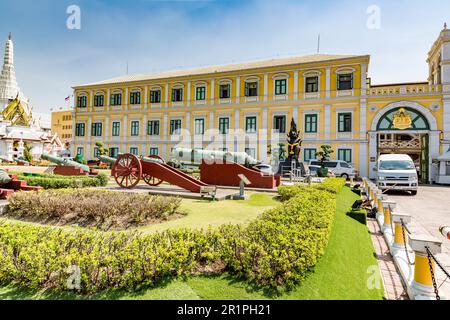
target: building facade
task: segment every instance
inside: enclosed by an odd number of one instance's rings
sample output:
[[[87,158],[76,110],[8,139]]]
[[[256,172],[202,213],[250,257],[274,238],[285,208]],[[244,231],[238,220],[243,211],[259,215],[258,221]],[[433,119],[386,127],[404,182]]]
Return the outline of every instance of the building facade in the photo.
[[[73,151],[89,159],[96,157],[95,141],[103,141],[113,157],[120,152],[129,152],[137,154],[157,154],[169,160],[172,148],[178,146],[233,151],[244,151],[264,162],[271,162],[279,143],[285,142],[291,119],[295,120],[303,138],[301,158],[304,162],[313,159],[322,144],[332,145],[334,152],[334,158],[351,162],[363,176],[373,176],[373,168],[379,153],[409,153],[420,168],[422,181],[432,181],[436,169],[432,161],[448,149],[450,142],[450,31],[445,27],[432,47],[427,60],[430,71],[429,80],[417,83],[373,85],[367,75],[371,56],[317,55],[290,58],[138,76],[127,76],[74,87],[75,105],[73,130]]]
[[[73,109],[63,109],[59,109],[61,110],[53,111],[51,115],[51,132],[58,135],[60,137],[61,141],[65,148],[67,154],[70,154],[70,148],[73,138],[72,134],[73,128]]]

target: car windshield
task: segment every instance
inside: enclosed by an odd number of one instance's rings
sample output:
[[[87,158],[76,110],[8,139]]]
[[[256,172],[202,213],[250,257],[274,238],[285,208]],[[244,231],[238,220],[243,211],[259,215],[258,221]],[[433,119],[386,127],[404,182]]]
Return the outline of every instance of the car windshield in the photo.
[[[379,167],[380,170],[408,170],[415,169],[415,165],[412,161],[402,160],[391,160],[389,161],[381,161]]]

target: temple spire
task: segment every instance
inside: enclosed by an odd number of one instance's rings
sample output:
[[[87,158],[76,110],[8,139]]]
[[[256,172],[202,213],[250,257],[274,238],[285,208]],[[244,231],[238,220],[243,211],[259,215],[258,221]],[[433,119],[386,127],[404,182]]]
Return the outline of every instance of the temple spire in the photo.
[[[12,34],[13,33],[9,32],[8,40],[12,40]]]

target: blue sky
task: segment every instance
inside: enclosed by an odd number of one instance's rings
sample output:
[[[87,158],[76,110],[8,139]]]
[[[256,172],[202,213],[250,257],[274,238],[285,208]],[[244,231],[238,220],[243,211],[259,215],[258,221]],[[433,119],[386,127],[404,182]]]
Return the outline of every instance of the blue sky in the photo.
[[[0,39],[6,39],[8,32],[12,31],[15,44],[15,63],[19,84],[26,95],[30,98],[36,111],[47,112],[52,108],[65,105],[64,98],[72,92],[71,86],[110,78],[125,74],[128,61],[129,73],[146,73],[171,69],[187,68],[285,56],[312,54],[317,50],[317,35],[321,33],[321,53],[352,54],[371,54],[369,74],[374,84],[398,82],[424,81],[427,77],[426,55],[446,20],[450,23],[450,1],[446,0],[388,0],[384,1],[368,0],[318,0],[312,1],[290,0],[203,0],[199,1],[109,0],[10,0],[0,3]],[[66,29],[67,7],[74,4],[81,8],[81,30],[70,30]],[[367,7],[377,5],[381,12],[380,29],[367,29]]]

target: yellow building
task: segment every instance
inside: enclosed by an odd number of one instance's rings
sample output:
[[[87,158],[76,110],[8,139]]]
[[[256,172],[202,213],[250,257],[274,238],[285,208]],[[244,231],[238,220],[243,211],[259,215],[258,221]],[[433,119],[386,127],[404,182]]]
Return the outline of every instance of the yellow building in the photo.
[[[401,84],[372,85],[368,75],[370,55],[329,55],[321,54],[179,71],[124,77],[73,87],[76,104],[73,132],[74,138],[73,151],[89,159],[96,156],[95,141],[103,141],[114,157],[119,152],[129,152],[137,154],[158,154],[167,159],[174,146],[245,151],[264,162],[270,162],[269,147],[285,141],[291,117],[295,120],[302,135],[302,161],[310,161],[322,144],[330,144],[335,152],[333,157],[353,163],[362,176],[373,176],[373,168],[379,154],[397,152],[411,154],[420,166],[423,180],[430,181],[435,171],[432,161],[450,144],[450,31],[445,28],[433,45],[427,60],[431,74],[427,81]]]
[[[73,110],[66,109],[64,110],[53,111],[51,115],[51,129],[52,133],[56,133],[58,135],[62,142],[66,147],[70,147],[71,143],[73,139]]]

